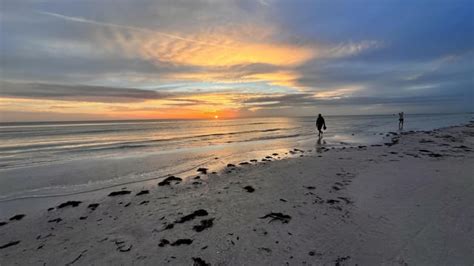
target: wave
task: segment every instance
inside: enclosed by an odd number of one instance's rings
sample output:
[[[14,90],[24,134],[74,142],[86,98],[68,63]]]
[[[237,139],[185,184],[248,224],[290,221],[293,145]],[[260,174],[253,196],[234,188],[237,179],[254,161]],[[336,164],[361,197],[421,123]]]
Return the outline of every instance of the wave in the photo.
[[[156,141],[157,142],[166,141],[164,140],[151,140],[153,141],[148,141],[148,144],[124,144],[113,146],[103,147],[105,146],[98,147],[96,148],[84,149],[81,151],[85,152],[93,150],[96,151],[114,150],[125,149],[132,148],[130,149],[136,148],[153,147]],[[243,139],[232,141],[230,141],[224,142],[229,144],[232,143],[246,142],[253,141],[258,141],[269,140],[282,139],[298,137],[307,135],[309,134],[291,134],[289,135],[284,135],[266,136],[254,138],[247,139]],[[188,138],[176,138],[173,140],[181,140],[186,139]],[[203,141],[203,139],[197,139],[194,141]],[[215,136],[220,134],[212,134],[212,136]],[[205,136],[209,136],[211,135],[207,135]]]
[[[9,139],[13,137],[19,138],[23,137],[48,136],[88,135],[93,134],[100,134],[120,132],[120,133],[140,131],[144,132],[149,131],[164,131],[172,129],[181,129],[185,130],[188,126],[194,129],[201,128],[206,128],[210,125],[202,124],[197,124],[195,123],[187,125],[183,125],[169,126],[170,122],[163,123],[163,121],[157,124],[166,125],[166,127],[153,127],[153,125],[157,123],[146,122],[144,123],[115,123],[93,124],[74,124],[52,125],[19,126],[0,126],[0,138],[4,138]],[[265,122],[257,122],[253,123],[249,123],[237,124],[239,123],[230,124],[212,125],[213,128],[230,127],[240,127],[245,126],[269,124]],[[144,127],[130,127],[130,125],[144,125]],[[30,126],[31,130],[24,130]],[[96,128],[98,126],[102,126],[102,128]],[[112,128],[103,128],[104,126]],[[82,129],[78,129],[78,127],[82,127]]]
[[[287,135],[271,136],[267,136],[250,139],[246,140],[247,141],[255,141],[270,140],[279,139],[294,138],[306,135],[308,134],[289,134],[291,135]]]
[[[205,134],[177,137],[166,138],[158,139],[122,142],[118,142],[109,144],[99,144],[85,147],[81,146],[76,147],[62,150],[65,152],[71,152],[75,151],[80,152],[97,151],[114,150],[119,149],[152,147],[160,143],[174,143],[182,141],[204,141],[215,138],[220,137],[240,135],[246,134],[257,133],[263,133],[274,132],[284,130],[293,129],[291,128],[271,128],[273,129],[256,130],[252,130],[235,132],[219,133]],[[245,139],[233,142],[249,141]]]
[[[190,140],[206,140],[218,137],[233,136],[243,134],[276,132],[282,130],[287,130],[287,128],[270,128],[272,129],[255,130],[251,130],[234,132],[203,134],[187,136],[166,138],[147,140],[129,141],[125,142],[101,143],[97,143],[93,141],[75,142],[70,143],[66,142],[58,144],[56,143],[34,144],[22,146],[14,145],[1,147],[0,151],[4,152],[15,151],[15,153],[21,153],[43,150],[41,151],[55,150],[67,152],[74,151],[92,151],[112,149],[139,148],[147,147],[156,145],[157,143],[170,142],[170,143],[174,142]]]

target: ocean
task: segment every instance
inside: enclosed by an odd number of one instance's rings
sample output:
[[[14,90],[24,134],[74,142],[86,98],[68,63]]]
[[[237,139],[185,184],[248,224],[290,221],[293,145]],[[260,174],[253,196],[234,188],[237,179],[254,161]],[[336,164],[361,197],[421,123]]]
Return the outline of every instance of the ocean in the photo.
[[[315,117],[283,118],[255,118],[200,120],[167,120],[121,121],[12,123],[0,123],[0,203],[23,199],[76,195],[82,193],[143,182],[153,182],[168,175],[191,176],[196,175],[196,167],[207,167],[212,171],[218,171],[228,164],[262,158],[273,153],[279,153],[282,159],[284,153],[295,148],[307,150],[323,145],[331,147],[367,144],[384,141],[386,132],[398,132],[398,115],[373,115],[369,116],[325,116],[327,128],[323,138],[318,142],[315,126]],[[414,115],[406,114],[404,131],[415,130],[427,130],[466,123],[472,119],[472,114],[432,114]]]

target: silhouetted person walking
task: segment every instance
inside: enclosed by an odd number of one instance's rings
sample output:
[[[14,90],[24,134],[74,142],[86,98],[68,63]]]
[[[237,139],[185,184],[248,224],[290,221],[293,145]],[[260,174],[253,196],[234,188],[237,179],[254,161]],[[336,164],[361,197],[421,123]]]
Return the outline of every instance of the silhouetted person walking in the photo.
[[[316,126],[318,130],[318,137],[321,137],[323,133],[322,130],[322,129],[326,130],[325,120],[324,119],[321,114],[318,114],[318,117],[316,121]]]
[[[404,112],[400,112],[399,115],[399,130],[403,129],[404,123]]]

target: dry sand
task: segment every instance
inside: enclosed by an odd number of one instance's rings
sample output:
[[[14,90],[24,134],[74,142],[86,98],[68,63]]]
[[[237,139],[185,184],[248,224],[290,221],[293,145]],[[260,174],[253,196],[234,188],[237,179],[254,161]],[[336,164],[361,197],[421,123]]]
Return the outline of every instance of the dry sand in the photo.
[[[376,146],[326,150],[322,146],[312,151],[292,151],[301,154],[301,158],[238,165],[218,174],[200,174],[201,178],[187,182],[170,181],[169,185],[157,186],[147,193],[134,190],[129,194],[106,196],[100,201],[70,202],[64,206],[24,217],[0,217],[0,222],[7,223],[0,226],[0,265],[193,265],[297,265],[301,264],[320,265],[474,265],[474,156],[474,123],[466,126],[446,128],[440,130],[394,135],[393,142]]]

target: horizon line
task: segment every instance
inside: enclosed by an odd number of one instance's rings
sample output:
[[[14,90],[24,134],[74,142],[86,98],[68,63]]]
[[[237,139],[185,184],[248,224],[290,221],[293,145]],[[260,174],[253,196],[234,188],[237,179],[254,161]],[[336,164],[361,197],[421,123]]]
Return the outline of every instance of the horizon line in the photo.
[[[36,123],[40,124],[53,123],[90,123],[113,122],[141,122],[164,121],[196,121],[203,120],[201,121],[211,120],[215,121],[220,120],[252,119],[263,118],[299,118],[316,117],[317,114],[313,115],[301,116],[256,116],[250,117],[216,118],[166,118],[144,119],[107,119],[101,120],[97,119],[87,120],[50,120],[36,121],[32,120],[28,121],[0,121],[0,125],[19,124],[23,124]],[[474,111],[467,111],[465,112],[454,112],[424,113],[405,113],[405,115],[443,115],[466,114],[474,114]],[[389,113],[385,114],[353,114],[331,115],[323,115],[329,117],[354,116],[387,116],[396,115],[396,113]]]

